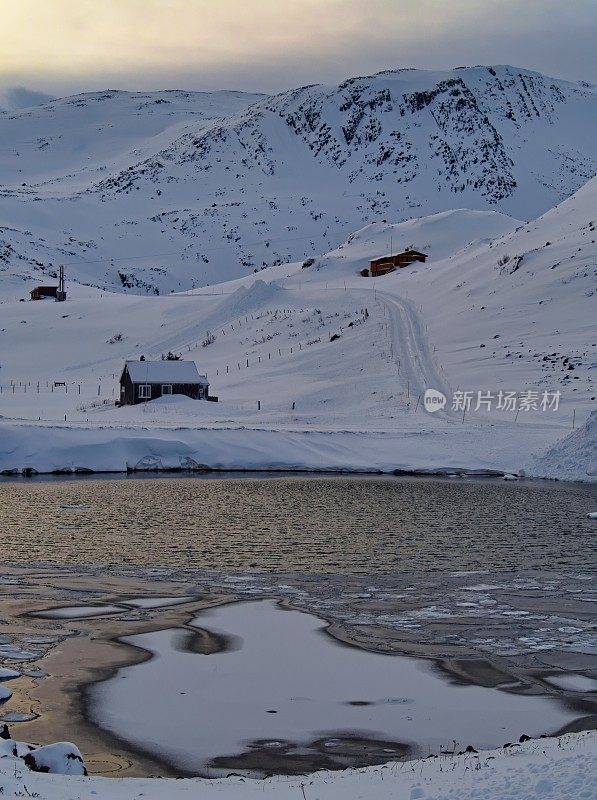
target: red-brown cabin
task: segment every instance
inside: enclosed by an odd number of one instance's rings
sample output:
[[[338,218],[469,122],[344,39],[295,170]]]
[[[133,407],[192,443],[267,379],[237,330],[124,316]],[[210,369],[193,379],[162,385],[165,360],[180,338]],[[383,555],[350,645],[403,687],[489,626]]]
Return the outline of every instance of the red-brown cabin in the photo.
[[[428,255],[412,249],[409,249],[400,253],[381,257],[370,262],[369,269],[372,277],[386,274],[394,271],[398,268],[403,268],[417,261],[424,263],[428,257]]]
[[[39,300],[45,297],[50,297],[57,298],[58,286],[39,286],[30,291],[30,300]]]

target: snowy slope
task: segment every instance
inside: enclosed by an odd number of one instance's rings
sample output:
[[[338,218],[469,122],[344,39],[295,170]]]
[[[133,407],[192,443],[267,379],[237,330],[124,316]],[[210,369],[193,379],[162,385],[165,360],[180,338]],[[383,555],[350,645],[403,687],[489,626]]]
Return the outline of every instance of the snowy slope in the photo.
[[[225,800],[293,800],[300,797],[327,800],[366,798],[370,800],[394,800],[399,797],[414,800],[476,800],[481,797],[485,800],[538,800],[542,798],[593,798],[597,791],[595,774],[597,742],[594,730],[549,739],[533,740],[496,750],[395,763],[355,770],[351,769],[337,772],[322,771],[310,776],[288,777],[275,776],[270,779],[247,781],[240,776],[217,780],[188,779],[184,780],[87,777],[39,774],[23,770],[21,760],[9,753],[0,761],[0,785],[6,797],[34,796],[44,800],[62,800],[67,797],[76,797],[82,800],[131,800],[142,797],[146,800],[162,800],[166,798],[197,798]]]
[[[57,101],[16,115],[0,115],[0,131],[7,145],[0,162],[0,265],[16,291],[21,277],[49,275],[63,262],[72,280],[136,293],[167,293],[247,275],[266,266],[313,257],[336,247],[352,232],[373,221],[401,220],[460,207],[503,212],[520,219],[532,219],[574,192],[597,171],[597,143],[592,131],[597,109],[597,90],[591,85],[569,83],[511,67],[479,67],[440,72],[401,70],[348,80],[337,86],[312,86],[261,99],[245,95],[198,95],[177,92],[137,95],[109,92]]]
[[[597,179],[593,179],[570,198],[538,219],[488,243],[474,244],[418,275],[413,281],[413,297],[420,298],[429,328],[429,335],[441,344],[445,367],[455,382],[469,389],[529,389],[561,391],[563,404],[583,412],[595,407],[597,396],[595,317],[597,290],[597,236],[595,212],[597,208]]]
[[[331,276],[352,276],[371,258],[388,252],[391,240],[396,248],[415,247],[431,255],[427,265],[420,264],[376,280],[377,293],[406,297],[414,302],[424,321],[430,341],[435,344],[453,388],[472,390],[561,390],[563,403],[584,413],[595,406],[597,395],[597,343],[594,324],[597,292],[597,179],[593,179],[568,199],[533,222],[523,225],[503,215],[458,210],[393,225],[373,224],[352,235],[341,247],[315,262],[314,269]]]
[[[1,469],[124,469],[128,465],[177,465],[194,462],[223,467],[274,467],[372,469],[495,469],[517,472],[585,419],[595,405],[593,320],[596,254],[592,219],[597,181],[592,181],[573,196],[533,223],[525,224],[498,212],[459,209],[392,225],[370,224],[304,270],[301,262],[273,267],[242,278],[180,295],[144,297],[73,286],[67,302],[22,303],[8,298],[2,303],[0,395],[4,447],[0,447]],[[116,408],[119,374],[125,359],[156,358],[170,350],[196,362],[201,373],[207,373],[218,405],[171,398],[141,406]],[[427,414],[420,399],[426,388],[440,389],[449,397],[454,390],[562,392],[558,411],[484,413],[471,408],[464,425],[460,413]],[[377,279],[361,278],[359,268],[393,248],[412,245],[429,253],[429,261]],[[568,453],[566,477],[588,480],[587,465]],[[209,330],[216,340],[204,347]],[[539,465],[531,474],[548,474]]]
[[[3,144],[0,153],[0,182],[3,188],[42,183],[53,178],[67,179],[71,186],[76,182],[76,174],[90,166],[95,170],[122,160],[126,163],[142,154],[148,141],[169,131],[165,140],[179,136],[187,127],[206,120],[229,116],[265,96],[240,92],[190,92],[175,90],[144,93],[108,90],[103,92],[87,93],[62,98],[23,109],[0,113],[0,138]]]

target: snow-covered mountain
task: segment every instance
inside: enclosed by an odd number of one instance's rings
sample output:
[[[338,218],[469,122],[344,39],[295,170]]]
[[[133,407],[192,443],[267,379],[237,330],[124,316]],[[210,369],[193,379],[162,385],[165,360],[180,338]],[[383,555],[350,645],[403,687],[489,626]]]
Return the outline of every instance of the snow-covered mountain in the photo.
[[[71,278],[85,283],[140,293],[164,293],[238,277],[272,265],[312,257],[337,247],[350,233],[373,221],[406,219],[461,207],[497,211],[528,221],[570,195],[597,172],[597,144],[593,132],[597,109],[597,87],[560,81],[530,71],[503,66],[466,68],[443,72],[401,70],[348,80],[337,86],[308,86],[272,97],[225,93],[162,92],[142,94],[107,92],[60,100],[15,114],[0,114],[0,135],[5,143],[0,161],[0,268],[17,292],[23,290],[23,278],[53,273],[62,262]]]

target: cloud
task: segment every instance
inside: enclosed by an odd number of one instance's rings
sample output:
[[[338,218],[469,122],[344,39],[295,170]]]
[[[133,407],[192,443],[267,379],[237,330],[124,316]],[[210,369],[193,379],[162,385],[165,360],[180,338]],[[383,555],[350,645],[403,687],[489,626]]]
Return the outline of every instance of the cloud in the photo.
[[[336,81],[346,76],[405,66],[437,68],[476,63],[511,63],[566,77],[597,80],[597,60],[594,54],[594,0],[577,0],[572,4],[546,0],[104,0],[20,0],[3,9],[3,47],[0,53],[0,71],[7,81],[38,86],[51,91],[96,89],[114,86],[125,88],[234,88],[276,90],[311,82]]]
[[[0,107],[10,111],[43,104],[55,99],[54,96],[38,91],[29,89],[22,86],[15,86],[0,89]]]

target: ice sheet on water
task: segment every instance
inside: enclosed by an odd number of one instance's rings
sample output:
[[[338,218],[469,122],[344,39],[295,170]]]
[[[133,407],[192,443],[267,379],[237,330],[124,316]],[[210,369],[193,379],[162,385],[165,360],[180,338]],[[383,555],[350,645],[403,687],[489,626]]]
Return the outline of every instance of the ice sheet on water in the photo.
[[[597,679],[580,674],[568,673],[570,674],[556,675],[545,678],[546,682],[558,688],[581,693],[597,692]]]
[[[112,605],[90,605],[86,606],[65,606],[31,612],[30,616],[46,619],[53,619],[57,620],[64,619],[90,618],[100,616],[126,612],[128,610],[122,606]]]
[[[13,711],[9,711],[5,713],[0,715],[0,722],[5,723],[13,723],[26,722],[31,721],[38,718],[38,715],[34,713],[30,713]]]
[[[0,703],[4,703],[5,702],[12,697],[12,691],[6,687],[0,685]]]
[[[0,667],[0,681],[11,680],[20,677],[22,673],[16,670],[9,668],[4,667]]]
[[[43,651],[39,650],[30,649],[22,647],[17,644],[7,643],[3,644],[0,644],[0,657],[14,661],[30,661],[38,659],[43,653]]]
[[[132,606],[141,609],[154,609],[174,606],[191,602],[197,599],[197,595],[189,595],[185,596],[157,597],[142,597],[120,601],[126,606]]]
[[[56,643],[61,638],[57,636],[28,635],[21,637],[21,641],[27,644],[51,644]]]

